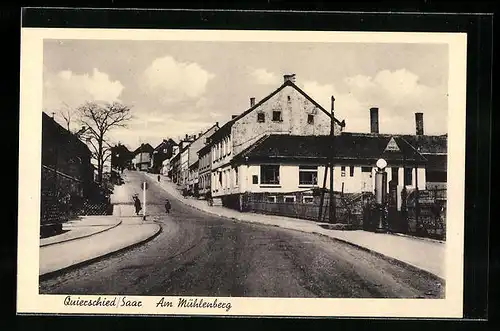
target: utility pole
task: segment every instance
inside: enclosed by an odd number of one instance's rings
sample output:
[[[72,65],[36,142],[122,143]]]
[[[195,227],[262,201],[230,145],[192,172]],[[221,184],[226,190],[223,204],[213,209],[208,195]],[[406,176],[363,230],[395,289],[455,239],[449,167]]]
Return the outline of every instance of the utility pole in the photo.
[[[335,99],[333,95],[331,97],[331,128],[330,133],[331,137],[330,156],[330,172],[329,176],[330,176],[329,207],[329,219],[330,223],[336,223],[336,210],[334,192],[334,156],[335,158],[334,151],[335,136],[334,127],[334,103]]]
[[[146,220],[146,195],[147,183],[145,182],[143,182],[143,220]]]

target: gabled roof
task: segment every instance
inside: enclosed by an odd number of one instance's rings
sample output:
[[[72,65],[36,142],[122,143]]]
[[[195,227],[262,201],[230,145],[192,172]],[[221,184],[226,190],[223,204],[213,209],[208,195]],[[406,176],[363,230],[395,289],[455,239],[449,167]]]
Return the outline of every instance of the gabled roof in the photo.
[[[439,135],[419,135],[397,134],[386,134],[360,133],[342,132],[342,135],[373,136],[388,137],[392,137],[392,136],[401,138],[407,141],[411,145],[415,147],[420,153],[424,155],[431,154],[447,154],[447,134]]]
[[[145,143],[140,146],[134,151],[134,155],[140,153],[140,152],[151,153],[154,149],[149,143]]]
[[[332,114],[323,107],[308,95],[306,93],[290,80],[287,80],[279,87],[267,96],[258,102],[253,106],[236,117],[232,119],[225,124],[217,131],[211,136],[212,139],[223,135],[229,131],[234,123],[240,119],[247,115],[271,98],[286,87],[289,86],[295,89],[313,104],[331,118]],[[345,127],[345,121],[340,121],[334,117],[334,121],[339,125]]]
[[[425,154],[447,154],[447,135],[402,135],[401,137],[405,139],[409,143],[416,148],[419,149],[420,153]]]
[[[414,163],[426,163],[427,159],[422,155],[416,151],[416,149],[400,137],[393,137],[400,150],[401,151],[386,151],[386,148],[392,138],[391,136],[369,135],[342,134],[332,139],[330,135],[318,136],[272,135],[265,136],[248,148],[233,158],[233,162],[254,161],[268,161],[273,160],[278,161],[283,160],[326,162],[333,151],[335,161],[340,162],[357,161],[361,161],[374,164],[379,158],[383,158],[390,162],[399,163],[405,162]]]
[[[42,112],[42,133],[44,136],[47,134],[54,137],[56,139],[63,139],[74,146],[82,153],[89,155],[91,154],[89,147],[74,134],[69,131],[63,127],[58,123],[50,116],[44,112]],[[58,140],[59,144],[62,141]]]
[[[156,151],[163,149],[166,144],[173,146],[177,145],[177,143],[170,138],[169,139],[165,139],[154,148],[155,152]]]

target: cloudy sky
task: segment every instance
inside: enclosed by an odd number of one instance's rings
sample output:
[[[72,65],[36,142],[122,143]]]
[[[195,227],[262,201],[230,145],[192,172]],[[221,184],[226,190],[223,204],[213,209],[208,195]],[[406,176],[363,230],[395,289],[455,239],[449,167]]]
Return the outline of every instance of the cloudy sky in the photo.
[[[44,45],[44,84],[43,107],[48,114],[66,105],[75,107],[87,100],[106,101],[119,101],[131,107],[134,118],[125,129],[116,129],[109,133],[112,143],[121,142],[134,149],[142,142],[148,142],[154,147],[164,138],[174,138],[203,131],[218,121],[221,125],[230,119],[232,114],[239,114],[249,108],[249,98],[262,99],[282,84],[284,74],[295,73],[297,78],[296,84],[329,111],[330,95],[335,95],[336,118],[346,121],[346,132],[369,132],[369,107],[380,107],[380,133],[415,133],[414,112],[424,112],[424,127],[427,134],[447,133],[448,100],[448,46],[444,44],[300,43],[163,41],[58,40],[45,40]],[[63,124],[62,118],[55,117]]]

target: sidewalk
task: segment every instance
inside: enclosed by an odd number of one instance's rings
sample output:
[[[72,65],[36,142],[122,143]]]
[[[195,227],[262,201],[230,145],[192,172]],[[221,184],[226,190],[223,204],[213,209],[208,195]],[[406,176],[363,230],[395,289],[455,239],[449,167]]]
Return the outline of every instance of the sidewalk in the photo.
[[[63,224],[63,233],[58,235],[40,239],[40,247],[43,247],[83,238],[109,230],[121,224],[121,219],[112,217],[100,216],[85,216],[78,219],[70,221],[67,223]]]
[[[161,230],[160,225],[148,220],[144,221],[141,216],[136,216],[133,205],[129,203],[130,198],[129,189],[123,185],[116,187],[115,193],[111,199],[115,203],[112,216],[88,216],[66,223],[63,228],[66,232],[53,237],[45,238],[40,240],[39,276],[46,275],[85,263],[147,241],[156,236]]]
[[[197,209],[223,217],[246,222],[270,225],[312,233],[318,234],[333,238],[382,255],[388,258],[397,260],[445,279],[445,243],[437,241],[384,233],[376,233],[359,230],[348,231],[324,229],[319,225],[322,223],[279,216],[267,215],[252,213],[244,213],[234,210],[218,206],[209,207],[206,201],[183,197],[174,184],[163,175],[159,184],[154,174],[147,174],[167,192],[184,203]]]

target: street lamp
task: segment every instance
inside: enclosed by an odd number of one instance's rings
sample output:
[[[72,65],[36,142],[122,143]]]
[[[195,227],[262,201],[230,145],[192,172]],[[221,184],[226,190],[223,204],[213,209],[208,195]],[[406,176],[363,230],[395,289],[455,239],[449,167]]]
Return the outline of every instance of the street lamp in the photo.
[[[375,230],[377,232],[385,232],[384,222],[385,220],[385,214],[384,209],[386,200],[387,190],[387,174],[385,170],[387,163],[385,159],[379,159],[376,163],[377,169],[375,175],[375,200],[378,211],[378,221],[377,226]]]

